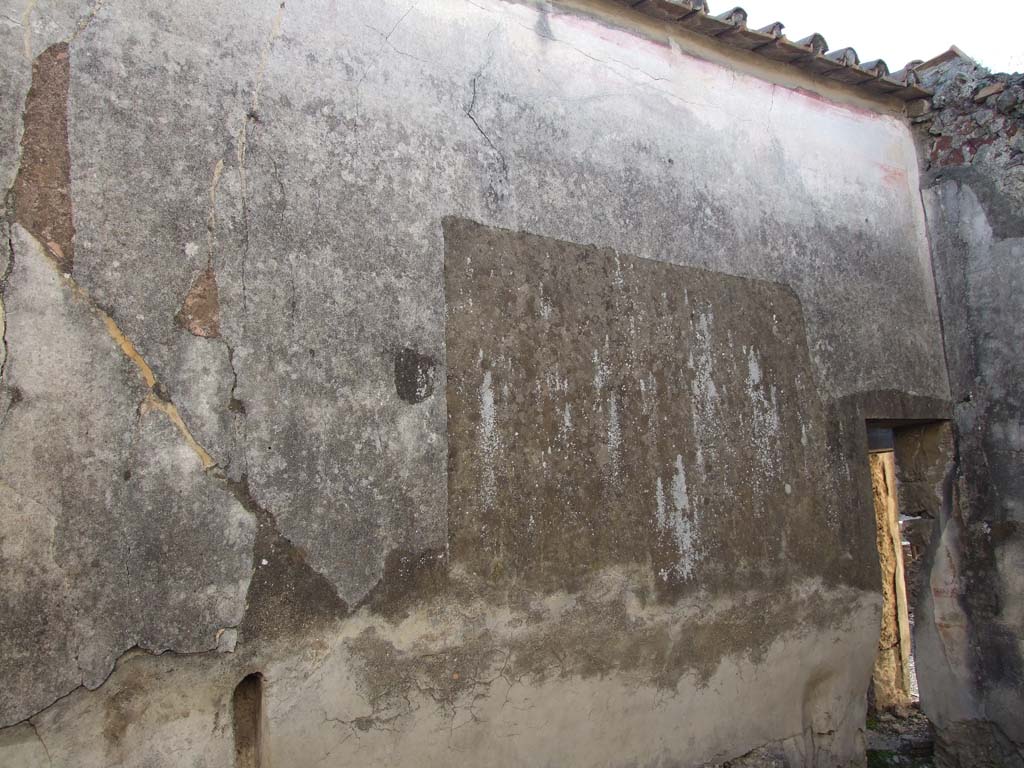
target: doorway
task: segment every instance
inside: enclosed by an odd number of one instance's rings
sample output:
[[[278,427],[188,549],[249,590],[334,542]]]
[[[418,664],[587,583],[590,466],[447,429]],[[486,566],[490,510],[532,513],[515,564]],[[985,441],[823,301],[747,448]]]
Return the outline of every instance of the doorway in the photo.
[[[901,711],[919,700],[911,634],[912,614],[908,599],[906,571],[905,545],[909,556],[909,541],[905,542],[901,526],[897,486],[894,429],[869,426],[869,461],[876,528],[876,541],[880,563],[883,604],[879,643],[872,678],[870,705],[876,710]]]
[[[953,457],[951,428],[947,422],[867,422],[870,473],[879,563],[880,589],[883,601],[878,648],[868,695],[867,741],[869,766],[897,765],[932,766],[934,732],[920,706],[921,690],[915,658],[915,613],[928,588],[929,545],[942,509],[944,481]]]

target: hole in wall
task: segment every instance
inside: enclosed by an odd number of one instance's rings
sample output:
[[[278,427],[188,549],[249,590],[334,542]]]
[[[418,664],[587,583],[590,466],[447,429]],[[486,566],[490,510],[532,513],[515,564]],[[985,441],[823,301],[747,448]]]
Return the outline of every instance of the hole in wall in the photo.
[[[260,768],[262,764],[263,708],[263,676],[259,673],[250,673],[235,687],[232,703],[235,746],[235,768]]]

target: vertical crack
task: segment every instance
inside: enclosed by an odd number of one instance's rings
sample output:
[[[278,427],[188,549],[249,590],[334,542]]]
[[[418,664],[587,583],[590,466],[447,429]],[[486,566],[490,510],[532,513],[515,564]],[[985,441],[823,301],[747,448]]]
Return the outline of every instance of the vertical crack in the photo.
[[[464,110],[464,114],[468,117],[484,140],[491,149],[498,157],[502,174],[507,177],[508,171],[508,166],[504,155],[493,142],[480,125],[476,117],[473,113],[476,104],[477,94],[477,83],[481,75],[480,71],[471,79],[471,100],[469,106]]]
[[[6,225],[6,245],[8,253],[8,261],[3,273],[0,277],[0,322],[2,345],[2,360],[0,360],[0,383],[6,383],[6,373],[9,356],[9,343],[7,333],[6,310],[5,300],[8,287],[15,263],[15,249],[11,230],[12,226],[10,222],[13,218],[8,215]],[[8,203],[8,209],[12,205]]]
[[[217,226],[216,211],[217,195],[220,181],[224,166],[224,160],[221,158],[215,163],[208,192],[209,204],[206,224],[207,234],[207,268],[214,268],[214,256],[217,249],[216,230]]]
[[[42,747],[47,758],[48,763],[51,767],[53,764],[53,760],[45,741],[35,723],[30,719],[26,719],[25,721],[31,729]]]
[[[259,120],[260,97],[266,70],[274,43],[280,35],[286,2],[281,1],[273,20],[268,38],[262,47],[255,75],[250,102],[235,134],[235,153],[241,198],[242,240],[241,281],[243,318],[247,312],[247,272],[250,247],[249,238],[249,197],[247,167],[252,131]],[[207,270],[215,268],[215,261],[219,248],[217,236],[217,197],[225,165],[224,158],[219,158],[214,164],[208,189],[208,207],[206,220],[207,240]]]
[[[232,375],[232,382],[230,392],[229,406],[228,407],[230,411],[244,415],[246,411],[245,405],[243,401],[237,398],[238,376],[234,360],[234,348],[225,340],[223,341],[228,353],[229,363]]]
[[[250,238],[248,194],[246,171],[247,149],[250,123],[259,120],[255,111],[246,114],[245,122],[240,131],[237,144],[236,157],[238,164],[238,169],[241,203],[242,225],[242,249],[241,272],[242,307],[243,320],[247,315],[247,270],[250,251]]]
[[[243,317],[247,316],[247,266],[250,249],[249,196],[247,170],[250,136],[260,121],[259,115],[260,97],[266,70],[275,41],[280,36],[286,2],[282,1],[274,18],[269,36],[261,52],[253,87],[250,105],[243,118],[236,139],[236,158],[238,170],[242,212],[242,251],[241,280]]]

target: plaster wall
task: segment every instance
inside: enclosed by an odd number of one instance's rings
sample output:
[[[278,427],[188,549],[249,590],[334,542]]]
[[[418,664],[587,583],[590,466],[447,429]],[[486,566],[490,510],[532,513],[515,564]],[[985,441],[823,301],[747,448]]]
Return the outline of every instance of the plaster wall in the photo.
[[[955,412],[959,451],[952,497],[940,520],[935,561],[926,592],[927,618],[922,632],[924,645],[930,649],[929,674],[923,674],[922,702],[927,713],[948,731],[951,751],[971,755],[972,745],[992,743],[998,765],[1019,765],[1022,760],[1024,703],[1021,699],[1024,617],[1018,607],[1023,586],[1020,567],[1024,553],[1020,532],[1022,509],[1019,467],[1021,401],[1016,371],[1022,308],[1017,294],[1021,283],[1019,263],[1024,254],[1024,238],[995,231],[972,183],[950,179],[933,184],[925,195],[935,237],[937,274],[941,280],[947,345],[957,368],[952,368],[960,395]]]
[[[577,8],[498,2],[181,2],[131,5],[39,1],[4,8],[2,159],[8,195],[2,440],[4,608],[0,761],[23,765],[223,765],[231,760],[231,690],[250,671],[266,678],[267,748],[274,764],[444,765],[457,753],[466,764],[702,765],[775,742],[795,766],[857,763],[866,687],[878,637],[878,576],[863,418],[942,416],[948,393],[911,135],[889,104],[870,109],[839,89],[709,62],[692,42],[600,5]],[[697,477],[697,436],[711,433],[721,456],[716,483],[743,488],[727,516],[684,517],[714,547],[671,573],[686,538],[660,537],[655,482],[620,500],[621,523],[654,544],[529,553],[508,571],[480,569],[480,551],[451,531],[453,446],[472,444],[474,426],[452,427],[451,344],[452,286],[483,292],[476,281],[452,284],[444,223],[450,216],[533,242],[503,280],[528,285],[531,253],[547,247],[574,259],[592,243],[606,249],[598,263],[654,260],[670,285],[702,285],[710,308],[733,333],[706,337],[707,369],[682,365],[682,349],[704,338],[688,320],[670,337],[645,336],[645,359],[677,366],[687,398],[720,391],[732,430],[722,433],[715,413],[682,412],[665,467],[634,453],[637,476],[680,472]],[[757,552],[728,542],[775,537],[793,507],[821,534]],[[596,326],[641,318],[651,303],[616,311],[590,304]],[[38,166],[51,150],[63,107],[69,165]],[[538,337],[536,349],[587,360],[600,350]],[[747,315],[754,297],[786,307],[780,325]],[[579,297],[609,296],[616,276],[596,271]],[[604,429],[609,413],[580,393],[585,426]],[[791,402],[779,426],[749,414],[756,395],[766,411]],[[636,383],[647,373],[611,356],[614,377]],[[526,451],[507,442],[506,466],[528,468]],[[811,482],[798,474],[811,446],[819,453]],[[623,406],[642,410],[642,394],[625,385]],[[743,346],[765,351],[755,377]],[[757,429],[767,430],[767,459],[758,464]],[[67,67],[38,65],[65,50]],[[684,305],[654,318],[687,320]],[[533,305],[508,307],[518,323]],[[900,335],[877,332],[879,315]],[[504,506],[519,521],[529,510]]]

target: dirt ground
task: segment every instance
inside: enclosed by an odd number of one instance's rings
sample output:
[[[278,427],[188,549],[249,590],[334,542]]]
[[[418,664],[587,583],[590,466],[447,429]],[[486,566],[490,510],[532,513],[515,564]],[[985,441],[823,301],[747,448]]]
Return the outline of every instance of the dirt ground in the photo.
[[[869,714],[867,721],[867,768],[885,768],[889,766],[900,766],[908,768],[934,768],[933,753],[934,732],[931,724],[915,704],[904,713],[907,717],[902,717],[886,712]]]

